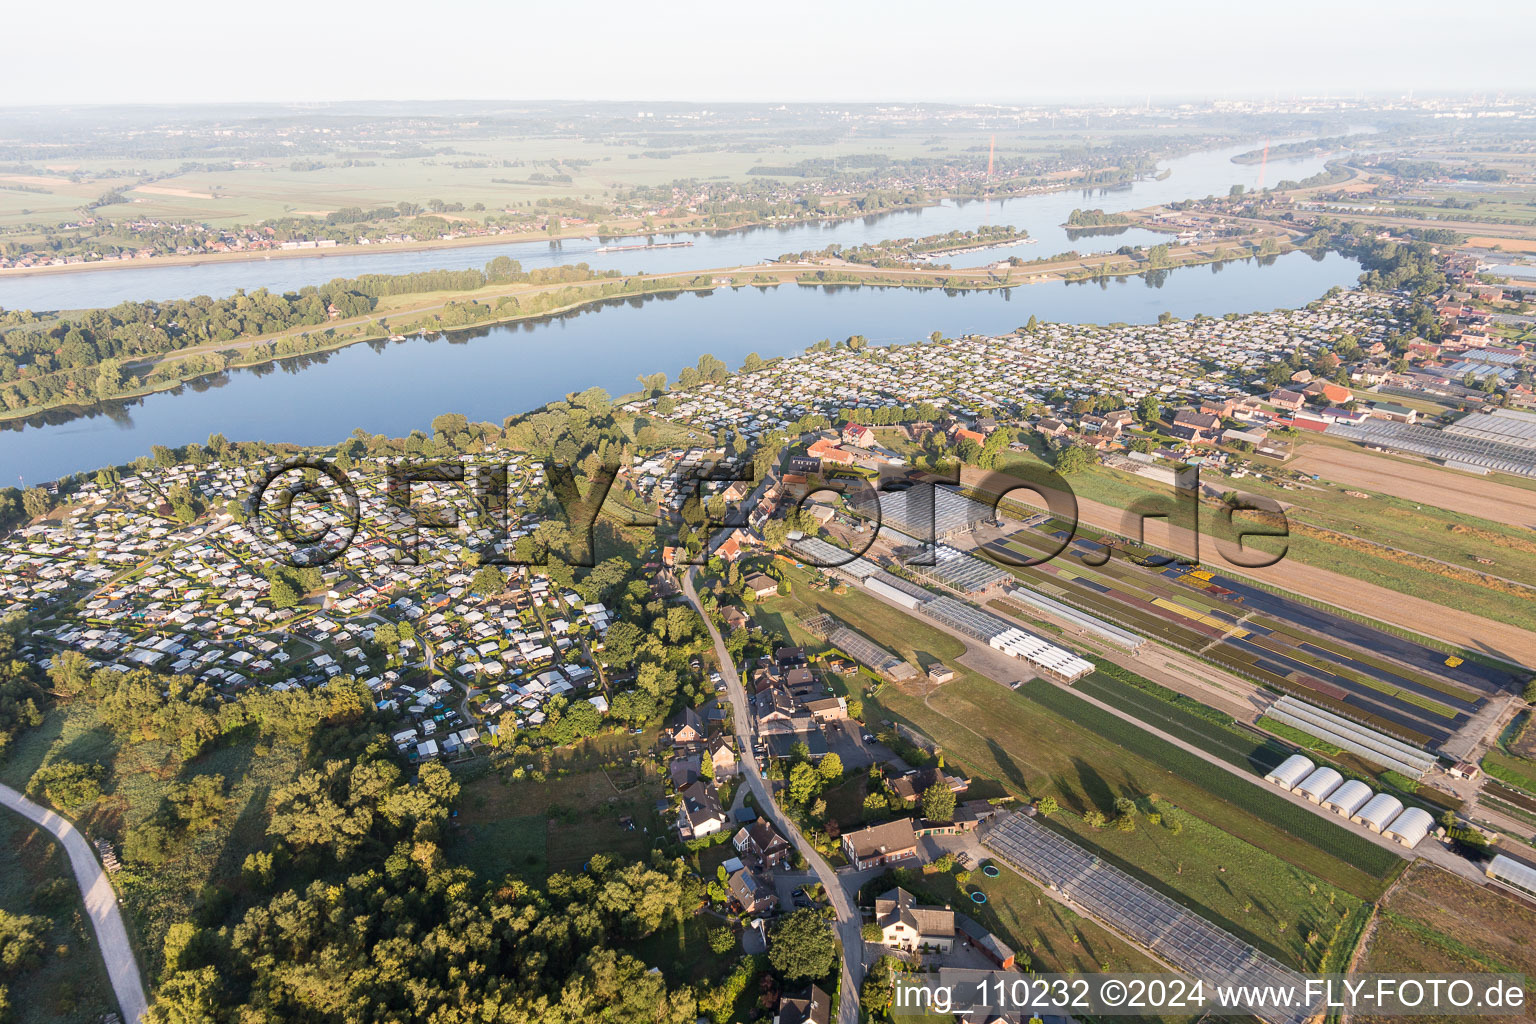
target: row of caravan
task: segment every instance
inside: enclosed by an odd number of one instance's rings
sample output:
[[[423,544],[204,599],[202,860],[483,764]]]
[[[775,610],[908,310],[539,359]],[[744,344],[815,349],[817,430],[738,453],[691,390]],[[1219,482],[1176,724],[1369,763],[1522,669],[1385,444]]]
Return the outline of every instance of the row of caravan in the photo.
[[[1421,808],[1407,808],[1395,797],[1385,793],[1374,793],[1368,785],[1358,780],[1346,780],[1336,769],[1326,766],[1319,767],[1302,754],[1294,754],[1265,776],[1266,780],[1407,847],[1414,848],[1434,827],[1434,818]]]

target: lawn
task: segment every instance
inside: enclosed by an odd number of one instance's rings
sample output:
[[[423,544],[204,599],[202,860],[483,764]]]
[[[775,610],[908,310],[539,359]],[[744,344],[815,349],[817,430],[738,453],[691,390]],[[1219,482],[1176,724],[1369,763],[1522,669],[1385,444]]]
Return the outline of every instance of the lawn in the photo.
[[[646,858],[658,836],[669,838],[665,822],[654,813],[654,802],[663,794],[659,777],[628,768],[605,768],[593,762],[566,775],[550,777],[542,784],[532,777],[514,778],[511,772],[490,773],[463,785],[449,856],[487,878],[497,879],[509,873],[541,879],[550,872],[579,870],[594,852],[602,851],[630,861]],[[630,818],[634,828],[627,828],[620,819]]]
[[[8,988],[12,1024],[95,1024],[106,1013],[117,1009],[89,920],[85,915],[78,888],[64,852],[50,834],[10,811],[0,811],[0,846],[6,867],[0,874],[0,909],[11,914],[46,917],[54,922],[46,937],[47,948],[39,966],[10,974],[0,973],[0,983]]]
[[[797,640],[804,640],[817,649],[826,647],[799,629],[793,619],[805,619],[825,611],[922,669],[935,661],[949,664],[965,650],[964,643],[935,627],[852,588],[842,595],[834,594],[830,588],[818,590],[809,587],[810,573],[785,566],[785,574],[794,584],[790,595],[773,597],[756,606],[752,615],[766,628],[776,628]]]
[[[1395,865],[1380,867],[1375,847],[1320,819],[1306,827],[1320,829],[1300,838],[1276,824],[1276,796],[1237,777],[1211,767],[1124,722],[1127,732],[1145,737],[1147,744],[1137,753],[1122,745],[1129,736],[1103,737],[1086,725],[1092,718],[1067,717],[1024,695],[1037,689],[1047,694],[1055,688],[1037,681],[1016,694],[990,682],[959,679],[940,688],[926,701],[887,686],[877,699],[882,715],[907,721],[942,745],[948,761],[962,765],[971,775],[995,779],[1024,799],[1051,795],[1077,816],[1095,809],[1112,816],[1115,797],[1145,798],[1154,794],[1246,842],[1252,858],[1241,865],[1227,865],[1234,879],[1247,884],[1249,873],[1273,872],[1280,860],[1359,898],[1378,896]],[[1209,862],[1209,855],[1185,829],[1185,866]],[[1060,695],[1079,709],[1093,710],[1063,691]],[[1357,865],[1378,865],[1375,873]],[[1195,762],[1191,771],[1184,758]]]

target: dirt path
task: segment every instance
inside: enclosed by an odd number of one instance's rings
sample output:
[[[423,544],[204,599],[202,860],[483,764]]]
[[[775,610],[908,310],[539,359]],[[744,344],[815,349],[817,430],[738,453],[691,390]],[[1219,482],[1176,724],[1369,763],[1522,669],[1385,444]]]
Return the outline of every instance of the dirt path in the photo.
[[[9,808],[45,828],[57,838],[66,851],[123,1017],[130,1024],[138,1024],[147,1011],[147,1002],[136,957],[122,918],[116,894],[93,850],[82,834],[66,818],[33,802],[9,787],[0,784],[0,805]]]
[[[1319,445],[1306,445],[1288,467],[1304,473],[1316,474],[1331,481],[1518,527],[1536,527],[1536,492],[1470,474],[1434,468],[1427,464],[1409,465],[1360,450],[1342,449]]]

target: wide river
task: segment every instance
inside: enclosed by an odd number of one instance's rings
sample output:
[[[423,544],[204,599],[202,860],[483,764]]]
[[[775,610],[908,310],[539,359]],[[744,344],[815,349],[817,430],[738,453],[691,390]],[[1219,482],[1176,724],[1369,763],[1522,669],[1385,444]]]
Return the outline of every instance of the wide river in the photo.
[[[802,287],[720,289],[713,293],[620,301],[598,310],[437,338],[361,344],[320,355],[227,374],[79,417],[16,425],[0,435],[0,479],[32,483],[131,460],[158,444],[177,446],[220,432],[231,439],[333,444],[358,428],[399,437],[446,411],[494,422],[595,384],[615,395],[633,391],[637,374],[665,371],[670,377],[708,351],[736,367],[749,351],[767,357],[796,353],[820,339],[862,334],[875,343],[914,341],[937,330],[949,335],[1007,332],[1035,317],[1058,322],[1151,323],[1165,310],[1180,318],[1292,307],[1314,300],[1333,285],[1351,286],[1360,272],[1356,262],[1331,253],[1320,259],[1298,252],[1271,259],[1163,272],[1154,279],[1126,278],[1099,283],[1026,285],[1003,291],[945,293],[938,290]]]
[[[205,264],[131,267],[22,276],[0,275],[0,308],[43,310],[97,308],[125,301],[227,296],[239,289],[285,291],[367,273],[393,274],[432,269],[481,267],[496,256],[510,256],[528,268],[582,262],[600,269],[655,273],[749,265],[790,252],[817,250],[835,243],[846,246],[903,237],[918,237],[991,225],[1012,225],[1028,230],[1034,243],[970,253],[944,260],[953,266],[979,266],[1015,255],[1029,260],[1075,249],[1084,253],[1110,251],[1123,245],[1156,244],[1169,236],[1141,229],[1072,238],[1061,225],[1076,206],[1118,212],[1178,200],[1227,193],[1233,184],[1256,188],[1262,175],[1258,165],[1233,163],[1230,157],[1253,149],[1248,145],[1196,153],[1167,162],[1168,176],[1113,189],[1073,190],[993,201],[945,202],[936,206],[840,221],[728,232],[656,236],[656,241],[693,241],[691,247],[598,253],[599,241],[582,239],[494,244],[407,252],[391,251],[247,261],[213,260]],[[1326,161],[1320,157],[1271,161],[1263,177],[1270,186],[1285,178],[1299,180],[1320,171]],[[640,238],[609,244],[634,244],[646,241]]]

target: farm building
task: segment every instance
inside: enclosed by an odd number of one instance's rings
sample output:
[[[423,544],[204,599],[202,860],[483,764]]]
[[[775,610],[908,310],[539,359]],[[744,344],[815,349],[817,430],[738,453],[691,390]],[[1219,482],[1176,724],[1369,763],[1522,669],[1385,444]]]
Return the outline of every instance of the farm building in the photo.
[[[1383,830],[1382,835],[1412,849],[1427,835],[1434,826],[1434,821],[1431,815],[1421,808],[1414,807],[1406,810],[1396,817],[1388,827]]]
[[[1383,792],[1375,796],[1350,817],[1353,822],[1364,825],[1373,831],[1380,833],[1404,809],[1401,801]]]
[[[1294,788],[1293,792],[1303,796],[1311,802],[1320,804],[1327,797],[1342,783],[1344,777],[1335,769],[1325,766],[1316,769]]]
[[[1487,876],[1532,896],[1536,896],[1536,868],[1502,854],[1496,854],[1484,868]]]
[[[1369,786],[1358,780],[1349,780],[1335,790],[1323,803],[1324,808],[1348,818],[1368,802],[1373,794]]]
[[[1300,754],[1293,754],[1265,776],[1265,781],[1278,785],[1287,790],[1292,790],[1305,778],[1314,771],[1315,765],[1311,760]]]

